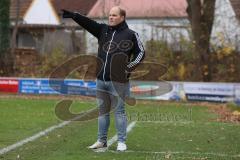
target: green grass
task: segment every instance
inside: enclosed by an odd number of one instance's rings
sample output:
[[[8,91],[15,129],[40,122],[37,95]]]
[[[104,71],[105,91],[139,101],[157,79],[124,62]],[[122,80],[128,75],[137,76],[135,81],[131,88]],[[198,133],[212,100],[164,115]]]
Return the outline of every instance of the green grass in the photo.
[[[33,134],[43,130],[50,126],[60,123],[60,120],[56,117],[55,112],[55,105],[59,102],[55,100],[37,100],[15,99],[0,99],[0,111],[1,109],[0,116],[0,148],[7,146]],[[83,110],[89,109],[94,104],[77,102],[73,104],[72,109],[73,112],[77,112]]]
[[[240,106],[234,103],[229,103],[228,102],[227,107],[233,111],[240,111]]]
[[[223,159],[240,159],[240,157],[235,156],[240,154],[240,137],[239,139],[240,128],[238,124],[226,123],[221,123],[214,120],[218,117],[213,113],[209,112],[208,108],[200,106],[183,103],[160,103],[162,102],[147,103],[139,102],[136,106],[132,107],[128,106],[127,111],[129,121],[138,120],[135,127],[128,135],[128,152],[122,153],[115,152],[116,146],[116,142],[110,147],[108,152],[102,153],[96,153],[85,148],[96,140],[97,128],[97,120],[82,122],[73,122],[63,128],[55,130],[47,135],[0,156],[0,160],[16,160],[19,154],[20,160],[57,160],[96,159],[102,160],[107,159],[123,160],[127,159],[131,160],[136,159],[200,159],[212,159],[216,160]],[[55,100],[34,100],[12,99],[1,99],[0,104],[1,113],[0,120],[0,149],[21,140],[62,121],[57,118],[54,112],[55,104],[59,101]],[[91,101],[85,102],[75,101],[71,110],[76,113],[95,107],[95,102]],[[115,134],[114,122],[112,118],[109,133],[109,138]]]

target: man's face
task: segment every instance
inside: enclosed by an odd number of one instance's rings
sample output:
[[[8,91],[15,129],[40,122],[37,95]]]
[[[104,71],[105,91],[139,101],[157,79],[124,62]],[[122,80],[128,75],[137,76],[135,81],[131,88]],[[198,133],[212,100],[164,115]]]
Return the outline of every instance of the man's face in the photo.
[[[109,25],[111,26],[115,26],[119,24],[124,21],[124,16],[122,16],[120,15],[120,11],[118,7],[114,7],[110,10],[109,15]]]

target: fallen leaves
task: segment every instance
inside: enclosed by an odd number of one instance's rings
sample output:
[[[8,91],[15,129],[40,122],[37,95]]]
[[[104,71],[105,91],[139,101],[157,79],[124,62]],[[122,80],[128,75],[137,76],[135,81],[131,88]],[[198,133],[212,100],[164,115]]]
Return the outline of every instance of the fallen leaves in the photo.
[[[210,110],[219,115],[219,119],[218,117],[217,121],[224,122],[240,123],[240,112],[238,111],[231,111],[230,109],[225,106],[221,106],[217,107],[210,107]]]

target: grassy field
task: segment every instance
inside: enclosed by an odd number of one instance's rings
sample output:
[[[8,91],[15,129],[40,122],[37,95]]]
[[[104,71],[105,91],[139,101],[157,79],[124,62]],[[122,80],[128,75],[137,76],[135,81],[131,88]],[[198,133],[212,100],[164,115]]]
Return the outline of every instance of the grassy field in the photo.
[[[45,135],[33,141],[18,147],[6,153],[0,155],[0,160],[14,160],[18,159],[25,160],[57,160],[96,159],[102,160],[108,159],[121,160],[126,159],[130,160],[137,159],[147,160],[172,159],[186,159],[203,160],[212,159],[216,160],[223,159],[227,160],[232,159],[236,160],[240,159],[240,137],[239,139],[240,128],[239,124],[228,123],[224,123],[216,121],[218,115],[209,111],[209,107],[199,106],[196,104],[180,103],[154,102],[147,102],[139,101],[135,107],[127,106],[127,112],[129,123],[136,120],[136,125],[128,134],[128,151],[122,153],[116,152],[116,143],[110,146],[108,151],[104,153],[96,153],[86,148],[89,145],[96,141],[97,125],[97,119],[83,122],[72,122]],[[50,127],[64,122],[55,115],[55,107],[59,100],[35,99],[7,98],[0,98],[0,150],[18,142]],[[91,101],[75,100],[71,108],[71,112],[78,113],[83,112],[95,107],[95,101]],[[115,129],[112,117],[109,133],[109,139],[115,135]]]

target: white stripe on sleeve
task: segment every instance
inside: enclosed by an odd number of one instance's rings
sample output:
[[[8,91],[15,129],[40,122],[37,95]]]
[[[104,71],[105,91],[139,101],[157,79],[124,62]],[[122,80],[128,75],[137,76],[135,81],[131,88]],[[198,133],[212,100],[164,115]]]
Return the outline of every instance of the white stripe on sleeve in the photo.
[[[137,57],[134,61],[127,65],[128,68],[130,68],[138,64],[141,60],[143,58],[144,52],[143,46],[137,33],[135,33],[136,38],[137,40],[138,46],[140,50],[140,52]]]

